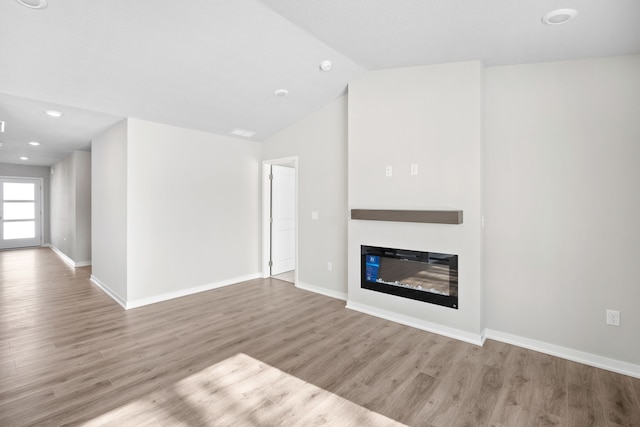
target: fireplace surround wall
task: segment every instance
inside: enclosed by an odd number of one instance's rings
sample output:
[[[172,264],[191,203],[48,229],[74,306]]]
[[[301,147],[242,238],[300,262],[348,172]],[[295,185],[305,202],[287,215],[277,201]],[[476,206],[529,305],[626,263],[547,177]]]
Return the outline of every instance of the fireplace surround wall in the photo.
[[[348,284],[347,307],[374,315],[478,344],[482,342],[481,254],[482,240],[481,211],[481,164],[483,68],[481,62],[467,62],[369,72],[353,80],[349,86],[348,121],[348,165],[349,183],[348,200],[350,219],[348,223]],[[458,310],[361,288],[361,245],[457,254],[460,260],[458,273],[460,286]],[[420,222],[405,222],[398,218],[373,220],[355,218],[362,211],[376,211],[403,210],[427,212],[440,209],[454,212],[454,221]],[[464,210],[464,219],[457,220],[457,210]],[[417,174],[410,173],[415,163]]]

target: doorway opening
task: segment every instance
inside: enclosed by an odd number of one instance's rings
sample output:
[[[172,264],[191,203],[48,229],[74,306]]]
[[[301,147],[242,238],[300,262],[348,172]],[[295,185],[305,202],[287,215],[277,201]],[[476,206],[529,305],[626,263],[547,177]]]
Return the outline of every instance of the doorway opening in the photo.
[[[285,158],[263,161],[263,277],[272,277],[295,284],[298,280],[298,252],[297,183],[298,157]]]
[[[0,249],[13,249],[38,246],[42,246],[42,188],[43,182],[42,178],[24,178],[0,177]]]

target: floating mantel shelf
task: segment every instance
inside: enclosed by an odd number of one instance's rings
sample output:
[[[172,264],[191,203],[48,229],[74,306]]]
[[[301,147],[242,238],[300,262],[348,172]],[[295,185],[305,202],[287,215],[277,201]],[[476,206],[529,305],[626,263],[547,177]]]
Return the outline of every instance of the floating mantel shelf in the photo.
[[[399,222],[431,223],[448,224],[463,224],[463,210],[380,210],[358,209],[351,209],[351,219],[358,220],[392,221]]]

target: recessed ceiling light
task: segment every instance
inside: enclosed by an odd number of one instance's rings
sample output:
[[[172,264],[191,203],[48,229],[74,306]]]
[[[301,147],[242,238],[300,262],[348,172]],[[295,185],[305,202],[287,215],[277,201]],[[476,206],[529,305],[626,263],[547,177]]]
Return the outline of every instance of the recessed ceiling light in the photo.
[[[248,130],[236,128],[230,132],[231,134],[248,138],[253,136],[256,132]]]
[[[543,16],[542,20],[545,24],[552,25],[559,25],[568,22],[576,17],[578,13],[575,9],[559,9],[550,12]]]
[[[24,156],[18,158],[23,161],[29,160],[28,159],[28,157]]]
[[[48,4],[47,0],[15,0],[19,3],[26,7],[34,9],[42,9],[47,8]]]
[[[49,116],[51,117],[58,118],[62,117],[64,115],[62,112],[55,110],[45,110],[44,113]]]
[[[284,89],[279,89],[275,91],[274,94],[277,98],[283,98],[287,97],[289,93],[288,90]]]
[[[34,146],[39,146],[40,144],[40,143],[36,141],[32,141],[28,143],[29,145]]]
[[[332,61],[328,60],[323,60],[320,64],[319,66],[320,70],[327,72],[331,70],[332,66]]]

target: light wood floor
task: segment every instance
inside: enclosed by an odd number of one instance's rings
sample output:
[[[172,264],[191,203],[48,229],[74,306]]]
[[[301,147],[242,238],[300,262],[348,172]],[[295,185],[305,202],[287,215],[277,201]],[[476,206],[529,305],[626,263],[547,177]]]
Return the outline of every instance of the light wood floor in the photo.
[[[88,281],[90,268],[70,269],[48,249],[0,252],[0,426],[50,425],[181,426],[216,425],[393,425],[397,423],[420,426],[640,426],[640,380],[493,341],[478,347],[344,309],[344,302],[300,290],[283,281],[268,279],[251,281],[192,296],[125,311]]]
[[[295,283],[295,270],[291,270],[283,273],[271,276],[272,278],[284,281],[291,283]]]

